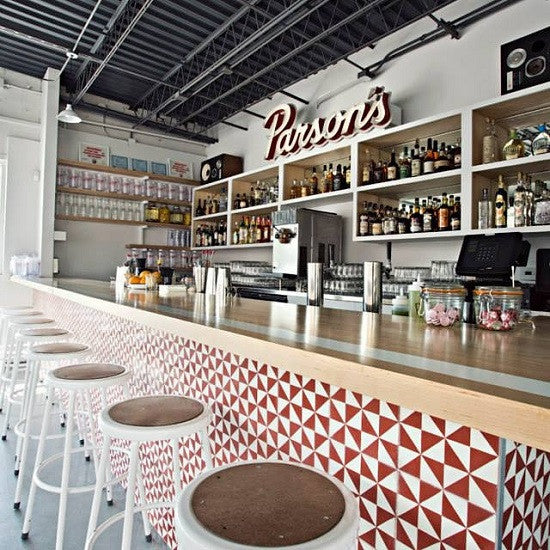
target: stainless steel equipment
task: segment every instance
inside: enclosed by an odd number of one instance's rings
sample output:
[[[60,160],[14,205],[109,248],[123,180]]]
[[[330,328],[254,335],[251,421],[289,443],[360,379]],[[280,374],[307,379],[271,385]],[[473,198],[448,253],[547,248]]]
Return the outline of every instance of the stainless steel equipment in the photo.
[[[309,262],[307,265],[307,305],[316,306],[323,306],[323,301],[324,288],[323,283],[323,263]]]
[[[364,262],[363,274],[364,272],[363,293],[363,311],[377,313],[382,313],[382,263],[375,261]]]
[[[273,246],[273,273],[284,275],[293,275],[306,278],[307,274],[307,262],[315,262],[328,265],[332,262],[340,263],[342,259],[342,235],[343,225],[342,218],[337,214],[303,208],[285,209],[272,213],[272,220],[275,231]]]

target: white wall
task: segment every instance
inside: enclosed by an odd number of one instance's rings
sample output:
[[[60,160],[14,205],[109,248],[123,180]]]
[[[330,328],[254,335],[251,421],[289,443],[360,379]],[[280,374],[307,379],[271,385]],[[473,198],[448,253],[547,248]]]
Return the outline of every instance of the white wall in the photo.
[[[4,244],[4,261],[0,267],[0,304],[12,304],[30,300],[30,292],[19,285],[15,285],[9,282],[9,259],[12,254],[23,251],[38,251],[40,247],[39,213],[40,197],[39,182],[33,181],[33,177],[40,166],[39,151],[41,94],[41,80],[0,69],[0,108],[0,157],[5,158],[7,171],[5,213],[7,217],[5,227],[0,236]]]
[[[297,102],[299,120],[310,120],[350,106],[364,99],[372,85],[383,85],[392,92],[392,101],[403,109],[403,123],[458,108],[500,95],[500,45],[544,27],[550,20],[550,2],[546,0],[523,0],[467,28],[458,41],[446,37],[420,48],[386,65],[375,80],[357,79],[358,69],[343,61],[291,87],[287,90],[311,102],[307,107]],[[224,153],[240,155],[245,158],[245,170],[251,170],[265,164],[263,158],[267,140],[261,120],[245,115],[239,115],[230,120],[250,128],[246,131],[220,125],[218,132],[219,143],[208,147],[208,156]],[[453,240],[424,243],[393,243],[393,265],[428,265],[431,259],[456,260],[461,242]],[[426,18],[379,42],[373,50],[366,48],[349,58],[364,67],[379,60],[388,52],[425,32],[433,30],[434,23]],[[346,260],[353,261],[384,258],[385,245],[351,242],[351,204],[319,208],[334,211],[345,216]],[[435,14],[447,20],[452,20],[485,3],[481,0],[464,0],[453,4]],[[251,109],[264,115],[278,104],[293,101],[278,93],[272,100],[265,100]],[[343,87],[344,91],[325,101],[317,108],[318,100]],[[543,245],[544,238],[532,239],[533,248],[539,242]],[[223,257],[240,254],[240,252],[225,253]]]
[[[115,274],[115,265],[120,265],[125,258],[125,244],[141,242],[142,235],[139,227],[57,220],[55,226],[56,230],[67,231],[67,242],[55,242],[55,255],[59,261],[60,275],[67,276],[107,280]],[[110,153],[151,161],[166,162],[168,158],[177,159],[192,163],[194,167],[194,178],[198,179],[201,161],[205,159],[205,147],[201,145],[140,135],[136,134],[133,141],[128,139],[129,133],[121,131],[80,125],[75,129],[66,125],[59,128],[58,151],[59,158],[78,160],[79,142],[110,146]],[[144,243],[167,244],[167,229],[147,229],[144,233]],[[87,119],[93,118],[86,113],[81,116]]]

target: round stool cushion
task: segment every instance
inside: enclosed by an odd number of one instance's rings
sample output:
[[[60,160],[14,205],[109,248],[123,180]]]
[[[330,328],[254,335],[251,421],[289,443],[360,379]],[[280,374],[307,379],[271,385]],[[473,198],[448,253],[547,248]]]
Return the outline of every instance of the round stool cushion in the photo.
[[[103,379],[117,376],[125,372],[124,367],[112,364],[91,363],[87,364],[72,365],[58,368],[52,371],[52,375],[59,379],[66,380],[88,380]]]
[[[198,521],[208,530],[219,537],[239,544],[266,547],[292,546],[314,540],[327,533],[339,523],[345,511],[345,500],[339,488],[328,478],[314,471],[297,465],[276,463],[254,463],[233,466],[211,474],[198,484],[192,496],[191,507]]]
[[[47,344],[41,344],[33,346],[31,349],[32,352],[40,354],[53,354],[74,353],[86,350],[90,348],[86,345],[78,343],[51,343]]]
[[[31,329],[25,329],[20,331],[20,335],[25,336],[41,336],[48,337],[59,336],[69,334],[67,330],[59,328],[33,328]]]
[[[179,396],[146,396],[127,400],[116,404],[111,407],[108,414],[112,420],[121,424],[135,426],[152,427],[159,426],[168,426],[190,421],[200,415],[204,409],[203,405],[199,401]]]
[[[37,316],[32,317],[14,318],[10,323],[17,325],[24,325],[45,324],[54,323],[55,321],[53,319]]]

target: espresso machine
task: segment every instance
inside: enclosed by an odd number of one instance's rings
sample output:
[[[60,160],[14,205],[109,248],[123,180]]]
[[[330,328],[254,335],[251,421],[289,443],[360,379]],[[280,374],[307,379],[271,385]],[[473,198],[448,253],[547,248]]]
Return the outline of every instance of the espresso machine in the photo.
[[[307,262],[314,262],[328,265],[342,262],[343,222],[342,217],[334,213],[302,208],[288,208],[272,213],[272,221],[274,233],[273,246],[273,273],[282,276],[295,276],[304,279],[307,275]]]

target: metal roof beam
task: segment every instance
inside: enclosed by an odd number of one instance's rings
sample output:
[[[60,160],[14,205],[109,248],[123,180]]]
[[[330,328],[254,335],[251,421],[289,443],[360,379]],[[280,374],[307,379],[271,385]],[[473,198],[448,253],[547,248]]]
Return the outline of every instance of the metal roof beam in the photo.
[[[277,16],[270,18],[267,22],[259,21],[257,29],[240,42],[236,46],[220,57],[213,63],[208,62],[207,56],[193,66],[187,68],[184,74],[180,74],[178,79],[182,84],[178,94],[164,94],[159,97],[155,95],[149,105],[143,107],[147,114],[139,121],[141,123],[151,119],[173,103],[180,104],[188,99],[186,93],[192,90],[197,84],[201,84],[195,92],[200,91],[213,81],[219,78],[219,73],[209,76],[216,71],[225,69],[230,64],[237,64],[243,59],[251,55],[267,43],[276,38],[305,17],[311,12],[311,8],[302,9],[309,3],[314,2],[317,8],[330,0],[295,0],[290,2],[287,8]],[[210,80],[206,84],[202,82],[210,76]],[[239,59],[234,58],[243,52]],[[197,73],[194,77],[193,72]]]
[[[82,72],[78,78],[74,97],[72,101],[73,104],[78,104],[113,56],[150,6],[154,0],[129,0],[125,7],[98,50],[99,56],[103,58],[99,65],[95,68],[88,65]]]

